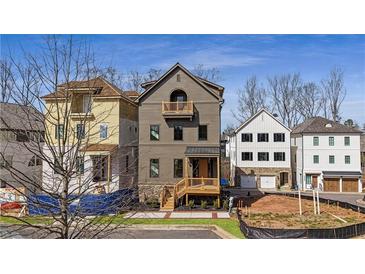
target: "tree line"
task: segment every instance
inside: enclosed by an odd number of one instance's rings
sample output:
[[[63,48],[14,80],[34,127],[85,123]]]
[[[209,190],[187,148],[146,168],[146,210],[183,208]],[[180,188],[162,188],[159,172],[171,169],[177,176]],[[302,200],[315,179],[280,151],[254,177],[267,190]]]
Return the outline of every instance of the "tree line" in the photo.
[[[342,121],[341,112],[341,106],[346,96],[346,90],[344,82],[344,69],[336,67],[331,70],[327,76],[317,83],[312,81],[307,82],[302,79],[300,73],[292,73],[277,75],[268,78],[265,83],[259,81],[256,76],[248,77],[245,81],[243,87],[237,91],[238,105],[236,110],[231,112],[239,123],[243,122],[253,115],[261,108],[266,108],[277,116],[284,124],[290,128],[309,118],[317,116],[323,116],[328,119],[338,122]],[[353,121],[349,119],[348,125],[355,126]]]

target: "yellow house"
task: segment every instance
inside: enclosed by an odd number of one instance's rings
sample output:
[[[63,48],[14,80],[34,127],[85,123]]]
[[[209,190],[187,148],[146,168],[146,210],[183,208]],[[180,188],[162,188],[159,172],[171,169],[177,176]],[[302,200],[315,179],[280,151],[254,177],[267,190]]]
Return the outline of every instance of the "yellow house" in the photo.
[[[73,81],[58,86],[56,91],[42,97],[45,102],[45,126],[46,144],[44,150],[50,161],[44,161],[43,168],[43,184],[53,191],[59,191],[60,185],[58,177],[58,166],[63,167],[63,172],[72,165],[76,170],[71,180],[73,189],[81,190],[86,188],[98,191],[112,192],[121,188],[134,186],[137,182],[138,114],[138,106],[134,103],[133,98],[103,78],[100,77],[84,81]]]

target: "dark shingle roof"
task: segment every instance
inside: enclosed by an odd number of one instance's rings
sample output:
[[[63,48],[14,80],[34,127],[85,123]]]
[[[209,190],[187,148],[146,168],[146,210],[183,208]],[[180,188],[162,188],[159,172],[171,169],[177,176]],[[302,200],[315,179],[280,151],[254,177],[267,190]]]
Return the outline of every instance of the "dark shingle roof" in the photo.
[[[220,148],[218,147],[207,147],[193,146],[189,146],[186,148],[185,155],[219,155],[220,153]]]
[[[361,131],[357,129],[348,127],[344,125],[330,120],[322,117],[314,117],[306,120],[302,123],[298,125],[292,130],[292,134],[305,133],[361,133]],[[331,125],[332,126],[327,126],[327,125]]]
[[[26,106],[12,103],[0,103],[0,129],[17,130],[25,130],[44,131],[43,114],[34,108],[30,106]]]

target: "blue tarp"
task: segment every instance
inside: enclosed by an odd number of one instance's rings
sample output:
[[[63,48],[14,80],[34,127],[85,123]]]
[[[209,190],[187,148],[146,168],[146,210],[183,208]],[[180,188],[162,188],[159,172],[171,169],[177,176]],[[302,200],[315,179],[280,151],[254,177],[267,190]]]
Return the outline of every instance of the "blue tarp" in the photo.
[[[69,197],[70,202],[69,209],[70,214],[81,215],[102,215],[115,214],[128,207],[133,205],[136,201],[136,192],[134,189],[126,188],[111,193],[103,194],[94,194],[79,196],[74,195]],[[45,215],[60,214],[60,204],[59,200],[49,195],[41,194],[38,195],[34,195],[28,198],[28,205],[29,215]]]
[[[221,178],[220,181],[220,185],[223,186],[228,186],[229,184],[229,183],[228,179],[224,178]]]

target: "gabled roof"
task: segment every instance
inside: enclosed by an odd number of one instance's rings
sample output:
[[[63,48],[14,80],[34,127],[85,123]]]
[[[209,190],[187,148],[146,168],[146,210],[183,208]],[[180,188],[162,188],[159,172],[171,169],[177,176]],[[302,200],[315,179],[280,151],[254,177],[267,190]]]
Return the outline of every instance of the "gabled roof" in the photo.
[[[76,90],[84,89],[94,91],[93,97],[119,97],[123,99],[133,103],[133,101],[127,95],[123,94],[123,91],[105,79],[101,77],[91,79],[82,81],[70,81],[70,82],[58,85],[57,91],[46,95],[41,98],[44,99],[49,99],[64,98],[72,92]]]
[[[248,119],[242,124],[234,131],[235,134],[248,124],[263,112],[264,112],[274,119],[276,121],[285,128],[289,131],[291,131],[291,129],[286,126],[280,121],[275,117],[268,111],[264,108],[261,108],[259,111]]]
[[[293,128],[292,132],[293,134],[308,133],[363,133],[360,130],[346,126],[337,122],[332,121],[328,119],[321,117],[314,117],[306,120],[302,123]]]
[[[210,93],[220,101],[222,101],[223,100],[221,96],[220,96],[206,85],[202,80],[200,80],[179,63],[177,63],[172,67],[156,81],[151,81],[146,83],[142,84],[149,87],[135,100],[138,101],[148,93],[156,86],[165,78],[177,68],[179,68],[183,71],[189,76],[197,83]],[[149,86],[150,83],[150,82],[153,83]]]
[[[27,106],[11,103],[0,103],[0,129],[15,130],[25,130],[44,131],[44,118],[43,114],[33,107],[31,106]]]

